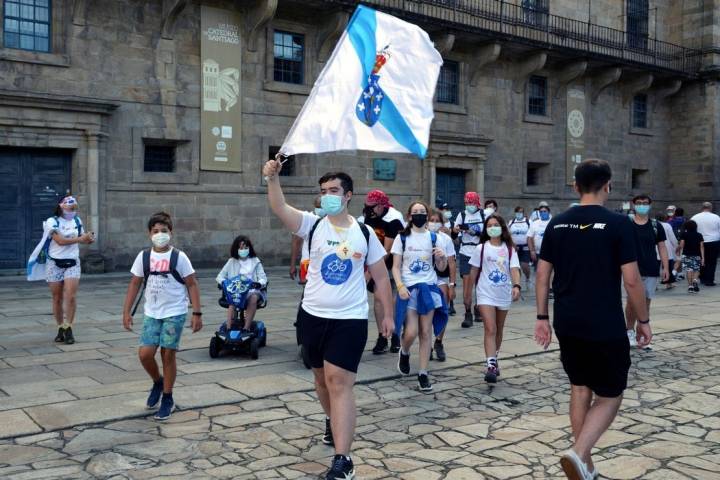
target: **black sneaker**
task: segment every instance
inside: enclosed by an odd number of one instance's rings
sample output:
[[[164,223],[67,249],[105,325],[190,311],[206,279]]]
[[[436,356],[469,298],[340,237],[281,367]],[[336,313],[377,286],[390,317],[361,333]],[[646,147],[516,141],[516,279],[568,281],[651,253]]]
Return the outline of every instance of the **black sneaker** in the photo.
[[[421,374],[419,375],[418,376],[418,380],[419,390],[422,392],[428,392],[432,391],[433,388],[429,380],[429,378],[427,374]]]
[[[146,408],[149,410],[158,407],[159,402],[163,391],[163,377],[160,377],[158,381],[154,382],[146,402]]]
[[[696,293],[700,291],[698,282],[696,281],[694,281],[693,284],[693,289]]]
[[[395,353],[399,352],[400,350],[400,340],[398,335],[397,334],[393,334],[391,338],[391,341],[390,352]]]
[[[494,365],[488,365],[484,379],[484,380],[489,383],[496,383],[497,381],[497,367]]]
[[[75,343],[75,341],[71,327],[67,327],[64,332],[64,343],[70,345]]]
[[[65,337],[64,330],[61,326],[60,328],[59,326],[57,335],[54,340],[54,341],[58,343],[61,343],[65,341]]]
[[[410,372],[410,363],[409,365],[410,355],[408,354],[406,355],[399,351],[399,358],[397,366],[399,372],[404,375],[408,375]]]
[[[444,349],[443,343],[440,341],[436,340],[434,344],[434,350],[436,358],[438,361],[442,362],[446,361],[446,355]]]
[[[473,316],[471,312],[466,311],[465,313],[463,322],[461,323],[461,327],[464,328],[470,328],[473,324]]]
[[[691,294],[695,293],[694,285],[693,287],[692,285],[687,287],[689,288],[687,289],[688,293],[692,293]]]
[[[355,472],[353,463],[350,457],[347,457],[343,455],[335,455],[332,461],[332,464],[325,477],[326,480],[353,480],[355,477]]]
[[[456,310],[454,306],[454,302],[452,301],[451,300],[449,307],[449,312],[448,310],[449,316],[453,316],[456,314]]]
[[[173,394],[163,394],[162,397],[160,407],[158,411],[154,416],[154,419],[162,421],[168,419],[176,408],[172,395]]]
[[[388,351],[388,342],[386,338],[381,335],[379,335],[377,339],[376,343],[372,351],[373,354],[377,355],[385,353]]]
[[[334,440],[331,425],[330,419],[326,417],[325,422],[325,432],[322,438],[322,443],[329,446],[334,446]]]

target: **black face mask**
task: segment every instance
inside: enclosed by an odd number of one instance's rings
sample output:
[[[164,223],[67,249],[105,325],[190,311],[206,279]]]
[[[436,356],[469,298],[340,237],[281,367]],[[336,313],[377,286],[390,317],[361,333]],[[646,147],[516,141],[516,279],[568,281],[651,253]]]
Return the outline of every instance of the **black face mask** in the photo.
[[[411,221],[414,226],[419,228],[423,226],[427,223],[427,214],[412,214],[411,217]]]
[[[371,207],[365,206],[363,210],[364,217],[367,218],[374,218],[376,215],[374,211],[374,207]]]

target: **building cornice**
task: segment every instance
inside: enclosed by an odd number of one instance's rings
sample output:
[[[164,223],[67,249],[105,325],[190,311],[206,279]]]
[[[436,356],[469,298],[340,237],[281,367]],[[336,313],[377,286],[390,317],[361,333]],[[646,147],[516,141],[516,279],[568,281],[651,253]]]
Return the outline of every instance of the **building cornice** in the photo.
[[[46,110],[58,110],[105,115],[109,115],[120,106],[119,105],[86,98],[21,92],[4,90],[0,90],[0,106],[9,106],[23,108],[32,108]]]

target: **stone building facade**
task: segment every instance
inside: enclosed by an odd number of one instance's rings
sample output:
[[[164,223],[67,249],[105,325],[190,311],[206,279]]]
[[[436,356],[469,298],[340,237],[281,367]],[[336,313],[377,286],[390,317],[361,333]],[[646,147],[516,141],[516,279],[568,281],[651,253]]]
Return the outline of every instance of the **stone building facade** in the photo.
[[[289,238],[268,210],[260,168],[281,143],[358,2],[351,0],[6,0],[0,6],[0,128],[0,195],[13,218],[11,228],[3,229],[0,269],[20,269],[39,236],[41,220],[49,216],[58,197],[70,190],[79,198],[83,220],[98,236],[98,242],[84,251],[87,269],[108,270],[128,267],[136,253],[148,244],[146,222],[151,213],[163,209],[175,217],[176,242],[197,265],[214,266],[226,258],[232,239],[240,232],[249,234],[265,263],[280,263],[288,257]],[[609,160],[615,172],[611,207],[618,208],[634,193],[648,191],[660,202],[673,202],[693,212],[702,200],[720,200],[720,95],[717,73],[720,65],[719,0],[593,0],[373,0],[368,3],[423,26],[446,61],[441,78],[427,159],[359,151],[297,156],[283,182],[290,203],[310,208],[320,174],[332,169],[343,169],[355,178],[357,199],[351,203],[353,213],[359,213],[364,193],[376,187],[387,191],[400,209],[413,198],[444,199],[458,208],[463,190],[478,190],[484,198],[497,198],[503,215],[519,204],[530,209],[542,199],[561,210],[575,199],[568,176],[573,161],[593,156]],[[239,107],[242,114],[239,167],[232,173],[201,168],[203,60],[201,56],[201,14],[207,6],[228,10],[239,18]],[[288,40],[293,51],[287,59],[282,42]]]

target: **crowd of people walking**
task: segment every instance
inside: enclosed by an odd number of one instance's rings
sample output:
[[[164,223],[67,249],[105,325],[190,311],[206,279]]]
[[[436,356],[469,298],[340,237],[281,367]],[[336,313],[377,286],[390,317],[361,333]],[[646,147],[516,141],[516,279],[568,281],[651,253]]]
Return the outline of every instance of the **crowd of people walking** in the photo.
[[[353,178],[342,172],[330,172],[319,179],[319,194],[310,212],[287,204],[279,181],[282,164],[274,159],[264,165],[270,209],[293,235],[290,275],[304,285],[296,322],[303,360],[314,376],[317,395],[327,418],[322,442],[335,448],[335,454],[326,479],[353,479],[354,467],[350,454],[356,419],[353,385],[368,338],[369,292],[378,332],[372,354],[397,353],[397,371],[409,376],[414,362],[417,366],[417,388],[422,392],[434,391],[429,360],[446,361],[445,332],[458,304],[463,306],[458,321],[463,329],[483,324],[486,383],[498,383],[503,333],[512,304],[520,299],[522,290],[535,289],[537,301],[536,341],[546,349],[551,342],[549,299],[554,298],[553,323],[561,352],[561,360],[571,384],[570,416],[575,444],[560,460],[569,479],[591,479],[597,477],[589,452],[618,412],[627,383],[631,347],[649,348],[652,335],[649,323],[650,304],[661,284],[670,290],[684,274],[690,295],[713,285],[720,243],[720,219],[710,203],[703,203],[701,212],[687,219],[682,209],[672,205],[652,217],[653,199],[648,195],[636,195],[630,212],[619,214],[604,207],[611,190],[611,168],[603,161],[587,161],[577,166],[575,186],[581,201],[554,215],[548,202],[540,202],[529,216],[522,205],[511,206],[505,219],[496,200],[482,201],[477,192],[465,192],[463,210],[454,213],[442,199],[433,206],[419,199],[410,203],[404,213],[394,207],[387,193],[372,189],[363,199],[363,215],[357,219],[347,212],[354,193]],[[176,407],[172,395],[176,374],[176,357],[190,302],[193,332],[203,327],[198,283],[189,257],[172,246],[173,222],[169,214],[160,211],[148,220],[147,231],[152,247],[137,253],[123,309],[123,327],[132,329],[139,296],[145,297],[138,359],[153,383],[146,403],[158,421],[168,419]],[[80,277],[79,243],[93,243],[94,233],[84,231],[76,199],[69,195],[60,202],[54,215],[45,222],[45,235],[28,263],[28,279],[44,278],[50,287],[58,333],[55,342],[74,343],[75,297]],[[220,284],[240,275],[249,278],[241,332],[251,331],[256,310],[267,304],[267,277],[250,237],[242,234],[231,243],[228,261],[215,279]],[[220,330],[229,331],[237,316],[231,304]],[[622,306],[621,285],[627,292],[626,306]],[[458,274],[462,280],[462,290],[456,292]],[[160,349],[161,368],[154,358]]]

